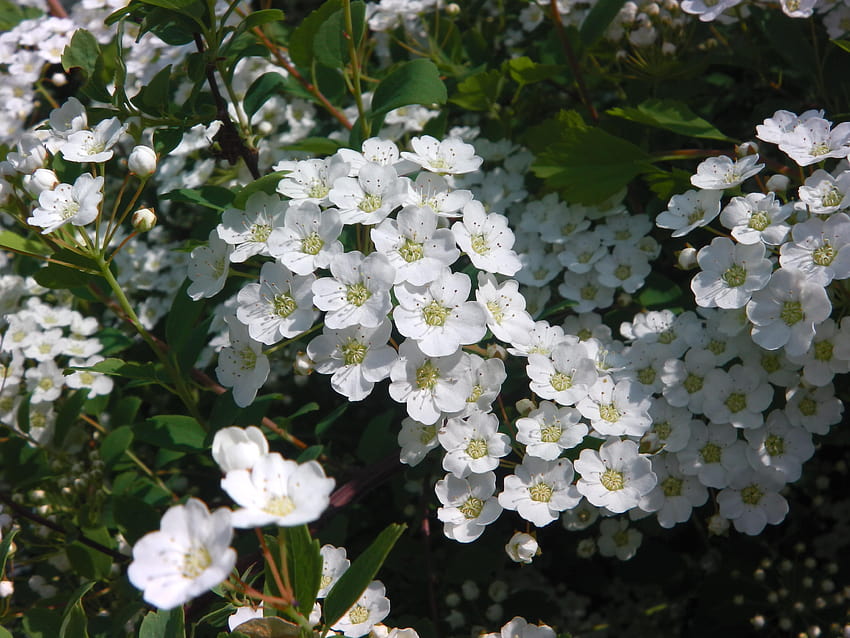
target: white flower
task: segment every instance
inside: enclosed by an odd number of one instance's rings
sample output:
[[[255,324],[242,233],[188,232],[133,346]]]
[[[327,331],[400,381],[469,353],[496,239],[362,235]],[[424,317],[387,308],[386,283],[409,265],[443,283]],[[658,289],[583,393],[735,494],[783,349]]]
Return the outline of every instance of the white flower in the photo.
[[[252,426],[245,428],[230,426],[217,431],[213,439],[211,452],[214,459],[224,473],[236,470],[250,470],[258,460],[269,453],[269,446],[264,434],[259,428]]]
[[[502,508],[495,496],[495,475],[492,471],[480,474],[474,474],[464,479],[448,474],[435,484],[435,492],[442,505],[437,512],[438,519],[444,523],[444,532],[447,537],[462,543],[468,543],[477,539],[483,532],[486,526],[496,520],[502,512]]]
[[[842,158],[847,156],[850,151],[850,123],[841,123],[833,129],[831,122],[820,117],[812,117],[797,123],[793,130],[783,135],[778,147],[801,166],[806,166],[820,162],[828,158]]]
[[[299,276],[292,273],[283,265],[273,262],[267,262],[262,265],[259,283],[246,284],[239,292],[237,298],[238,306],[236,312],[237,318],[247,326],[251,338],[264,344],[271,345],[285,338],[291,338],[309,329],[316,317],[312,302],[312,286],[315,281],[314,275]]]
[[[384,321],[392,308],[389,291],[395,276],[394,269],[387,258],[381,253],[372,253],[365,257],[358,250],[335,256],[331,262],[330,269],[333,276],[319,279],[313,283],[314,303],[320,310],[327,311],[324,324],[330,329],[340,329],[358,324],[367,327],[376,327]]]
[[[791,425],[785,413],[779,410],[773,410],[766,419],[764,426],[753,430],[746,430],[744,434],[748,442],[747,457],[753,467],[770,467],[779,471],[784,481],[790,483],[798,480],[801,476],[802,464],[812,456],[815,450],[810,433],[801,427]]]
[[[350,167],[350,175],[356,176],[361,168],[368,163],[373,163],[383,166],[394,166],[400,175],[410,171],[399,170],[400,166],[409,164],[401,159],[397,145],[393,141],[376,137],[365,139],[361,146],[361,152],[346,148],[340,148],[337,152],[337,156],[346,162]]]
[[[712,157],[705,160],[698,166],[696,175],[692,176],[690,181],[695,186],[702,189],[717,190],[729,189],[740,184],[750,177],[758,173],[764,168],[764,164],[756,164],[759,155],[749,155],[735,162],[727,156]]]
[[[686,448],[676,454],[681,470],[685,474],[698,476],[700,483],[708,487],[723,488],[727,486],[731,474],[749,465],[746,459],[746,444],[738,439],[737,429],[728,424],[714,424],[707,426],[700,422],[692,422],[690,439]]]
[[[651,272],[651,268],[648,257],[639,249],[633,245],[619,244],[614,249],[609,258],[599,260],[595,263],[594,268],[598,276],[599,284],[612,288],[621,288],[629,293],[634,293],[642,286],[646,277]]]
[[[52,358],[39,363],[34,367],[28,368],[25,373],[27,389],[31,394],[30,403],[35,404],[52,402],[59,398],[65,382],[64,376]]]
[[[215,228],[210,232],[207,246],[200,246],[192,250],[191,257],[188,267],[188,277],[192,282],[186,293],[195,301],[204,298],[212,297],[222,290],[226,282],[228,271],[228,263],[233,247],[220,238]]]
[[[159,531],[148,533],[133,546],[133,560],[128,569],[128,578],[135,587],[143,590],[144,600],[161,609],[172,609],[213,588],[228,577],[236,562],[236,552],[229,546],[233,533],[230,510],[222,508],[210,513],[205,504],[198,499],[190,499],[186,504],[171,507],[162,518]]]
[[[381,165],[369,162],[360,168],[357,178],[341,177],[336,179],[328,196],[331,202],[339,208],[339,215],[343,224],[354,224],[373,225],[382,221],[401,203],[406,187],[405,178],[400,178],[393,167]]]
[[[640,437],[651,427],[651,419],[649,415],[650,398],[640,385],[626,378],[615,383],[608,377],[603,377],[590,387],[588,395],[579,401],[576,406],[583,416],[590,421],[592,428],[600,434],[607,436],[618,436],[622,435]]]
[[[520,418],[516,421],[517,435],[517,441],[526,445],[526,454],[546,460],[554,460],[558,458],[563,450],[577,446],[588,432],[587,426],[579,421],[580,415],[577,409],[566,407],[560,408],[552,402],[542,401],[537,409],[529,413],[527,417]]]
[[[762,289],[769,281],[772,271],[772,263],[765,256],[765,247],[761,242],[750,245],[736,244],[724,237],[717,237],[712,240],[711,245],[700,249],[697,258],[702,271],[692,279],[691,285],[697,304],[704,307],[712,307],[717,306],[728,309],[743,308],[750,299],[753,292]]]
[[[639,505],[640,509],[649,512],[656,512],[659,524],[664,528],[670,528],[679,523],[686,522],[690,517],[693,508],[703,505],[708,497],[708,490],[693,476],[684,475],[674,454],[662,454],[652,457],[652,468],[658,479],[656,487],[648,494],[641,498]]]
[[[419,464],[431,449],[436,448],[439,444],[437,436],[438,424],[427,425],[406,416],[402,421],[400,431],[398,435],[398,443],[401,448],[400,461],[412,467]]]
[[[798,190],[798,196],[808,207],[810,214],[826,215],[847,207],[850,203],[848,199],[850,192],[850,171],[844,171],[836,177],[821,169],[817,169]]]
[[[101,395],[107,395],[111,393],[114,385],[113,380],[107,375],[89,370],[77,370],[66,377],[65,384],[70,388],[78,389],[83,388],[87,389],[89,398]],[[99,355],[95,355],[84,360],[76,359],[71,359],[69,363],[73,366],[78,367],[89,367],[93,366],[105,358]]]
[[[673,229],[672,237],[682,237],[695,228],[705,226],[713,220],[719,214],[722,191],[718,190],[688,190],[686,193],[675,195],[670,199],[667,210],[661,212],[656,218],[656,225],[662,228]]]
[[[758,193],[750,193],[743,197],[734,197],[720,214],[720,221],[726,227],[731,229],[731,235],[739,242],[743,244],[750,244],[763,243],[771,245],[778,245],[783,242],[789,230],[789,226],[785,221],[790,215],[792,211],[792,206],[783,206],[776,200],[773,191],[766,194]]]
[[[402,204],[418,207],[427,207],[441,217],[447,217],[456,216],[458,211],[474,197],[469,190],[451,190],[445,178],[436,174],[422,171],[414,181],[408,183],[408,191]]]
[[[385,320],[376,328],[367,328],[360,326],[352,326],[339,330],[333,330],[325,327],[324,333],[311,341],[307,348],[308,355],[315,363],[315,368],[319,373],[332,375],[331,384],[334,390],[345,396],[351,401],[360,401],[370,394],[375,383],[389,377],[390,369],[399,357],[394,349],[387,345],[392,326],[389,320]]]
[[[789,111],[783,110],[777,110],[771,118],[765,119],[763,123],[756,126],[757,137],[761,140],[775,144],[780,144],[786,135],[792,131],[800,123],[812,118],[822,118],[824,114],[824,110],[808,110],[798,117],[797,115]]]
[[[317,598],[321,598],[326,597],[331,589],[351,564],[347,557],[345,548],[338,548],[327,544],[321,547],[320,552],[322,559],[322,575],[319,583],[320,587],[317,593]]]
[[[515,239],[513,233],[508,226],[507,218],[496,213],[487,214],[481,202],[472,200],[463,207],[463,219],[452,226],[452,232],[458,245],[468,256],[475,267],[488,272],[512,276],[523,266],[517,255],[512,249]]]
[[[614,288],[599,283],[598,275],[595,271],[582,274],[567,271],[564,275],[564,282],[559,285],[558,292],[564,298],[577,302],[571,309],[577,313],[584,313],[595,309],[609,307],[613,302]],[[525,269],[518,274],[522,275]]]
[[[652,400],[652,404],[650,408],[650,415],[652,419],[652,424],[648,432],[641,439],[642,446],[648,446],[650,454],[663,449],[668,452],[678,452],[686,446],[690,437],[690,428],[693,423],[692,414],[687,408],[671,406],[662,396]]]
[[[39,206],[33,210],[32,216],[27,219],[27,223],[43,228],[42,235],[53,231],[69,222],[76,226],[83,226],[92,222],[97,218],[103,197],[104,177],[93,177],[86,172],[78,177],[73,185],[67,184],[59,184],[54,190],[43,190],[39,196]]]
[[[485,359],[477,355],[469,353],[466,357],[469,367],[469,374],[473,382],[473,386],[467,399],[465,409],[459,414],[451,415],[462,417],[477,412],[489,412],[493,402],[499,394],[503,383],[507,377],[504,363],[501,358],[495,357]]]
[[[390,601],[386,598],[384,585],[379,581],[372,581],[356,603],[332,627],[333,631],[341,632],[348,638],[358,638],[369,633],[373,625],[380,623],[390,612]]]
[[[221,487],[242,508],[233,512],[233,526],[240,528],[259,527],[270,524],[287,527],[300,525],[317,520],[328,505],[330,495],[335,483],[332,478],[327,478],[321,465],[313,460],[299,465],[296,461],[284,459],[279,453],[271,453],[257,459],[250,470],[246,469],[231,470],[221,481]]]
[[[536,625],[529,624],[523,617],[515,617],[501,628],[499,633],[484,634],[479,638],[555,638],[555,631],[550,627],[544,624]],[[520,561],[531,563],[530,556],[528,560]],[[516,534],[514,538],[518,536],[529,536],[524,534],[520,535]],[[527,544],[527,539],[523,539],[522,542]],[[536,550],[536,541],[532,538]],[[511,551],[508,552],[512,559]]]
[[[812,218],[800,223],[795,224],[792,230],[792,241],[786,243],[781,246],[780,265],[784,268],[798,269],[804,272],[810,282],[826,286],[834,279],[845,279],[850,277],[850,217],[845,213],[834,213],[825,220],[818,218]]]
[[[531,564],[533,559],[540,551],[537,540],[529,534],[517,532],[511,538],[505,548],[507,555],[515,562],[520,563]]]
[[[736,364],[728,372],[718,369],[711,371],[706,378],[707,391],[703,405],[703,413],[714,423],[729,423],[738,428],[756,428],[762,425],[765,411],[773,400],[773,388],[758,368]]]
[[[511,344],[525,342],[534,326],[534,322],[530,314],[525,310],[526,300],[518,290],[519,284],[514,280],[507,280],[498,286],[495,276],[491,274],[478,272],[478,287],[475,294],[477,301],[487,313],[487,326],[496,338]]]
[[[805,273],[796,269],[779,268],[773,275],[765,288],[754,293],[746,308],[748,318],[754,325],[751,335],[753,340],[767,350],[774,350],[784,346],[787,354],[792,355],[802,354],[808,350],[814,337],[815,325],[825,320],[830,314],[832,307],[824,287],[808,280]]]
[[[778,493],[784,484],[781,473],[771,468],[756,469],[746,468],[734,474],[729,482],[729,486],[716,496],[720,515],[731,520],[736,530],[751,536],[759,535],[767,524],[780,524],[788,512],[788,502]]]
[[[262,352],[260,344],[250,337],[247,326],[241,323],[234,315],[226,319],[230,332],[230,345],[220,351],[216,372],[219,382],[223,385],[232,388],[234,402],[241,407],[246,407],[252,403],[260,387],[266,382],[270,369],[269,360]]]
[[[428,135],[412,138],[411,143],[414,152],[401,152],[402,157],[421,166],[427,170],[435,173],[450,174],[462,174],[477,171],[484,159],[476,155],[474,147],[458,138],[451,138],[440,141]]]
[[[803,427],[811,433],[824,435],[829,432],[830,426],[840,422],[844,407],[843,402],[835,396],[835,389],[831,383],[825,386],[813,388],[801,386],[789,389],[786,393],[786,402],[785,413],[792,425]]]
[[[463,273],[454,273],[447,268],[432,282],[425,286],[398,285],[394,288],[398,303],[393,312],[394,323],[401,334],[417,341],[421,350],[429,356],[446,356],[456,351],[463,345],[475,343],[482,339],[486,332],[485,313],[478,303],[467,300],[471,287],[471,280]]]
[[[835,374],[842,374],[850,372],[850,318],[843,317],[839,328],[831,318],[825,321],[817,326],[813,344],[807,352],[801,355],[787,357],[791,362],[803,365],[803,378],[806,382],[816,386],[824,386],[831,382]]]
[[[572,465],[568,459],[559,459],[555,461],[547,461],[527,455],[515,469],[515,473],[504,478],[504,491],[497,497],[503,508],[517,511],[521,517],[538,527],[543,527],[558,519],[562,511],[576,506],[582,498],[572,483],[574,473]]]
[[[609,557],[616,556],[619,560],[624,561],[631,559],[636,553],[642,541],[643,534],[634,528],[630,528],[627,519],[622,518],[603,520],[600,524],[600,535],[597,541],[600,555]]]
[[[526,368],[531,390],[543,399],[551,399],[562,405],[573,405],[587,395],[590,386],[594,384],[598,376],[595,363],[589,356],[586,347],[582,344],[564,344],[556,346],[549,357],[539,354],[530,354]]]
[[[574,464],[581,477],[576,484],[578,491],[594,505],[607,508],[614,513],[621,513],[638,506],[639,499],[651,491],[657,483],[657,477],[651,470],[651,463],[648,458],[638,453],[638,446],[634,441],[609,438],[598,450],[584,449]]]
[[[137,145],[132,150],[128,158],[128,170],[141,178],[146,178],[152,175],[156,171],[157,161],[157,156],[155,151],[151,147],[143,145]]]
[[[251,195],[245,205],[245,209],[229,208],[222,213],[222,221],[218,228],[218,233],[221,239],[235,247],[229,257],[231,262],[240,263],[255,255],[270,255],[268,241],[273,229],[282,226],[287,206],[279,197],[260,192]]]
[[[311,159],[300,161],[281,161],[273,167],[275,171],[289,171],[289,174],[278,183],[277,192],[289,198],[293,203],[308,202],[316,204],[325,204],[329,203],[328,195],[335,180],[347,175],[350,166],[337,156],[323,159]]]
[[[480,474],[492,471],[498,467],[499,459],[510,453],[510,439],[507,435],[498,432],[498,420],[495,415],[476,412],[465,418],[450,418],[438,432],[439,443],[446,451],[443,461],[443,469],[462,479],[470,474]]]
[[[81,130],[71,133],[60,149],[65,160],[72,162],[89,162],[98,163],[105,162],[112,158],[113,154],[112,148],[127,129],[127,125],[121,123],[116,117],[99,122],[93,131],[87,130]]]

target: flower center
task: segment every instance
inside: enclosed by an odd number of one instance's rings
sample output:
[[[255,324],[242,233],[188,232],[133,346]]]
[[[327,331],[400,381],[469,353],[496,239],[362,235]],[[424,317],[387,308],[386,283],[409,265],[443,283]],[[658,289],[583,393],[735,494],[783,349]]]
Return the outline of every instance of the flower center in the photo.
[[[765,230],[770,224],[770,218],[766,211],[754,211],[750,217],[748,224],[749,228],[759,231]]]
[[[658,337],[658,342],[667,345],[671,344],[676,338],[676,333],[669,329],[660,333]]]
[[[549,485],[543,482],[538,482],[528,488],[531,500],[538,502],[550,502],[553,492],[553,488]]]
[[[489,301],[485,304],[487,308],[493,317],[496,324],[500,325],[504,317],[504,313],[501,306],[495,301]]]
[[[416,383],[418,388],[432,390],[436,385],[439,378],[439,369],[429,360],[416,370]]]
[[[705,213],[704,209],[700,208],[696,208],[688,215],[687,220],[689,224],[693,224],[703,219]]]
[[[721,275],[721,279],[730,287],[737,287],[744,284],[746,280],[747,272],[745,268],[738,264],[734,264]]]
[[[362,364],[368,351],[368,347],[366,344],[359,342],[353,338],[349,338],[340,348],[343,355],[344,364],[348,366],[353,365],[358,365]]]
[[[640,383],[644,385],[650,385],[654,383],[656,379],[657,375],[656,370],[650,366],[640,369],[637,373],[637,378]]]
[[[821,141],[812,145],[810,151],[810,155],[815,156],[820,156],[828,154],[830,151],[830,146],[825,142]]]
[[[723,354],[726,350],[727,345],[725,341],[718,340],[716,339],[712,339],[707,346],[707,349],[714,354],[717,355]]]
[[[624,281],[628,279],[631,275],[632,271],[630,266],[624,264],[620,264],[614,271],[614,274],[619,280]]]
[[[366,194],[357,207],[364,212],[369,213],[375,212],[382,207],[382,197],[378,194]]]
[[[784,439],[777,435],[769,435],[765,441],[765,448],[771,457],[782,456],[784,453],[785,446]]]
[[[420,435],[419,439],[421,444],[425,445],[431,442],[436,436],[437,431],[435,425],[431,425],[422,427],[420,431]]]
[[[295,511],[296,507],[293,501],[287,496],[275,496],[269,500],[263,509],[270,514],[281,517],[286,516]]]
[[[251,226],[250,236],[252,242],[265,242],[271,233],[272,228],[269,224],[256,223]]]
[[[605,405],[600,405],[599,408],[600,418],[608,422],[613,423],[618,421],[621,415],[613,403]]]
[[[627,530],[621,530],[613,535],[612,538],[615,544],[619,547],[623,547],[629,545],[629,536]]]
[[[301,251],[306,254],[312,255],[316,255],[320,252],[324,245],[324,241],[317,232],[313,232],[309,235],[301,240]]]
[[[471,496],[469,496],[463,504],[458,509],[463,514],[466,519],[473,519],[479,517],[484,505],[484,501],[478,498]]]
[[[433,300],[422,309],[422,313],[425,323],[430,326],[440,327],[444,325],[450,313],[450,309],[443,306],[435,300]]]
[[[843,195],[838,189],[834,187],[830,187],[830,190],[823,195],[822,200],[822,204],[826,207],[834,207],[840,205],[843,199]]]
[[[63,220],[67,220],[73,217],[79,212],[80,204],[74,201],[67,201],[64,206],[61,210],[61,216]]]
[[[781,368],[781,364],[778,355],[774,354],[764,354],[761,359],[761,364],[764,370],[770,374],[776,372]]]
[[[319,180],[315,179],[310,182],[307,191],[308,198],[319,199],[324,199],[328,194],[330,190],[326,184]]]
[[[285,318],[292,314],[297,308],[297,304],[294,298],[289,293],[278,293],[273,300],[273,310],[276,315],[282,318]]]
[[[668,420],[663,422],[659,422],[652,425],[652,430],[661,441],[666,440],[670,435],[672,431],[672,427]]]
[[[702,390],[704,381],[703,377],[696,376],[692,373],[689,373],[688,376],[683,383],[683,386],[689,394],[692,394]]]
[[[746,396],[741,393],[731,393],[725,402],[726,407],[730,410],[731,413],[737,413],[745,409],[747,405]]]
[[[356,625],[363,623],[367,621],[369,617],[369,610],[365,607],[359,604],[352,608],[349,612],[349,618],[352,624]]]
[[[814,263],[820,266],[829,266],[836,256],[837,252],[828,241],[824,240],[824,244],[812,251],[812,259]]]
[[[241,364],[241,370],[247,370],[252,369],[256,366],[257,356],[256,352],[249,346],[244,346],[238,353]]]
[[[561,372],[557,372],[550,376],[550,384],[556,391],[561,392],[566,390],[572,387],[572,376]]]
[[[479,254],[485,254],[490,251],[490,247],[486,237],[484,234],[471,235],[471,246],[474,251]]]
[[[540,433],[541,441],[547,443],[555,443],[559,441],[562,435],[563,431],[562,427],[556,424],[552,424],[541,428]]]
[[[624,473],[622,472],[611,469],[607,469],[600,475],[600,482],[608,491],[615,491],[622,490],[625,485],[625,480]]]
[[[483,393],[483,389],[481,385],[476,384],[472,389],[470,394],[465,401],[468,403],[474,403],[479,400],[479,399]]]
[[[194,580],[200,577],[203,573],[212,563],[212,559],[208,551],[204,546],[194,547],[184,554],[181,574],[185,579]]]
[[[801,413],[805,416],[813,416],[817,414],[817,404],[812,398],[807,396],[799,402],[799,409]]]
[[[360,307],[371,297],[372,293],[366,286],[361,283],[357,283],[347,286],[346,300],[354,306]]]
[[[834,347],[832,342],[828,340],[817,342],[814,347],[814,358],[819,361],[830,361],[833,357],[833,349]]]
[[[590,301],[595,299],[597,292],[597,288],[592,285],[581,287],[580,291],[580,295],[583,300]]]
[[[703,460],[707,464],[712,464],[721,462],[722,450],[717,444],[709,442],[704,445],[700,450],[700,454]]]
[[[764,494],[757,484],[753,484],[746,487],[741,490],[741,500],[748,505],[757,505],[760,501]]]
[[[802,303],[798,301],[784,301],[780,315],[783,322],[790,326],[794,325],[805,318],[805,313],[803,312]]]
[[[421,260],[424,255],[423,245],[408,238],[404,242],[401,247],[399,247],[398,251],[400,255],[406,262],[410,263]]]
[[[481,438],[473,439],[468,443],[465,452],[469,457],[476,460],[487,456],[488,452],[488,446],[486,440]]]
[[[39,388],[45,391],[52,389],[54,385],[53,379],[49,377],[45,377],[40,380],[38,384]]]
[[[669,476],[661,482],[661,486],[663,493],[667,497],[681,496],[683,483],[682,479],[671,476]]]

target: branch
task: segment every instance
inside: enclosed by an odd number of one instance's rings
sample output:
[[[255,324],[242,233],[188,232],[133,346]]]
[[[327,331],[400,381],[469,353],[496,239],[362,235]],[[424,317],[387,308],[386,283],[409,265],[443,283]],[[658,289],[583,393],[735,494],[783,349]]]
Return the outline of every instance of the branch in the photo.
[[[563,26],[559,10],[557,4],[557,0],[550,0],[550,6],[551,14],[558,36],[561,41],[569,64],[575,79],[581,101],[589,111],[590,116],[594,123],[598,123],[599,119],[599,115],[591,101],[586,87],[584,82],[584,78],[579,64],[566,31]]]
[[[49,14],[54,17],[63,18],[68,18],[68,15],[61,2],[61,0],[47,0],[47,4],[49,8]]]

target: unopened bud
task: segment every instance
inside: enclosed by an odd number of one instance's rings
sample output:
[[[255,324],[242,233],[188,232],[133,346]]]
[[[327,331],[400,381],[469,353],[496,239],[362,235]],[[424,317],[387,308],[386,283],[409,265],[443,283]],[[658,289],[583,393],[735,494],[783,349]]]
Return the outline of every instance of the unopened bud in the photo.
[[[781,193],[787,191],[790,184],[790,178],[784,175],[778,174],[773,175],[767,180],[766,185],[768,191]]]
[[[135,230],[139,232],[146,232],[151,230],[157,223],[157,217],[153,210],[149,208],[141,208],[134,212],[131,219],[132,225]]]
[[[38,168],[33,172],[31,176],[25,176],[24,181],[26,189],[33,197],[37,197],[42,192],[52,190],[60,183],[54,171],[43,168]]]
[[[695,248],[688,246],[677,253],[678,266],[683,270],[689,270],[695,268],[697,265],[697,251]]]
[[[4,580],[0,582],[0,598],[6,598],[12,595],[14,591],[14,585],[12,581]]]
[[[525,398],[518,401],[515,406],[518,413],[523,416],[527,416],[530,412],[537,408],[536,404],[530,399]]]
[[[58,72],[51,75],[51,81],[53,85],[58,87],[67,84],[68,80],[67,76],[64,73]]]
[[[456,3],[451,3],[446,6],[446,13],[451,16],[455,16],[459,14],[461,10],[460,6]]]
[[[157,157],[155,152],[152,148],[142,145],[138,145],[132,150],[128,159],[128,168],[131,173],[143,178],[148,177],[155,172],[157,165]]]
[[[754,155],[758,153],[759,149],[758,144],[753,141],[747,141],[735,147],[735,151],[737,156],[741,158],[745,157],[749,155]]]
[[[314,366],[314,362],[310,358],[305,352],[299,351],[296,355],[293,364],[293,371],[296,375],[305,376],[312,374]]]

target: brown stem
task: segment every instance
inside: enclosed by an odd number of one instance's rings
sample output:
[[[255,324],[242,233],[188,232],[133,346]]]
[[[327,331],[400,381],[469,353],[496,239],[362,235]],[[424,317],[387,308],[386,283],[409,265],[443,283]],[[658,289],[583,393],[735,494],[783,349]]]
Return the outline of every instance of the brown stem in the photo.
[[[299,71],[286,58],[275,44],[271,42],[259,27],[255,27],[253,31],[260,39],[276,60],[290,75],[321,103],[324,108],[343,126],[348,130],[353,129],[353,124],[347,119],[343,113],[333,106],[318,88],[301,75]]]
[[[255,531],[262,549],[264,557],[271,571],[281,597],[286,597],[291,603],[293,599],[291,590],[285,586],[279,570],[273,556],[270,551],[266,543],[261,529],[258,526]],[[282,560],[284,568],[286,567],[286,559]]]
[[[0,501],[10,509],[20,516],[59,533],[67,537],[71,537],[83,544],[99,552],[109,556],[117,562],[122,563],[129,561],[129,557],[105,546],[85,536],[80,528],[75,528],[72,533],[58,524],[30,511],[26,508],[13,501],[11,496],[5,492],[0,492]]]
[[[238,161],[239,157],[243,159],[252,176],[256,180],[261,177],[258,165],[258,154],[256,150],[248,148],[230,117],[227,107],[227,103],[219,90],[215,76],[215,65],[208,63],[205,69],[207,80],[216,105],[218,119],[222,122],[222,126],[215,138],[220,144],[222,155],[232,166]],[[196,33],[194,36],[197,49],[200,53],[204,53],[204,44],[200,34]]]
[[[550,6],[551,14],[558,36],[561,41],[569,64],[575,79],[581,101],[589,111],[590,116],[594,123],[598,123],[599,119],[599,115],[590,99],[579,64],[571,43],[562,23],[560,13],[557,4],[557,0],[550,0]]]
[[[67,18],[68,15],[62,4],[60,0],[47,0],[47,4],[49,8],[49,12],[51,16],[61,18]]]

